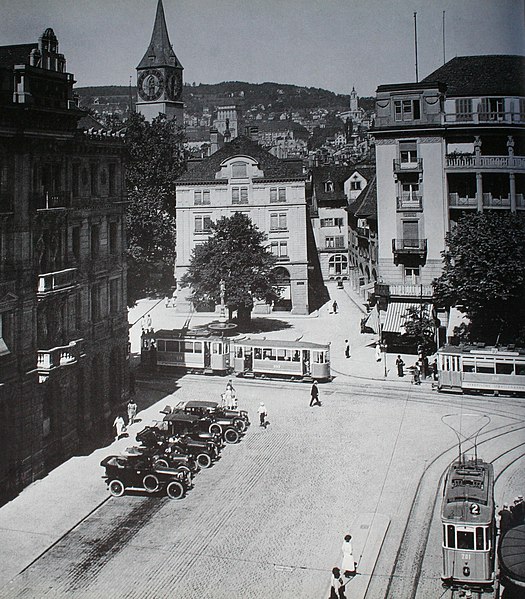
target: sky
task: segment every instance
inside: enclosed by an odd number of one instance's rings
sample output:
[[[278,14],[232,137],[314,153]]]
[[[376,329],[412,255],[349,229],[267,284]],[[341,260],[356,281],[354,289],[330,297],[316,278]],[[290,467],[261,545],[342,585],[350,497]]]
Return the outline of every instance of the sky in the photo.
[[[378,85],[415,81],[414,15],[417,11],[418,69],[420,80],[443,64],[443,10],[445,14],[445,49],[447,61],[456,56],[486,54],[525,54],[525,0],[163,0],[168,30],[173,47],[184,68],[185,83],[214,83],[231,80],[258,83],[268,81],[322,88],[347,95],[354,86],[360,96],[373,96]],[[151,37],[157,0],[0,0],[0,45],[35,43],[46,27],[53,27],[67,62],[67,70],[75,75],[78,87],[97,85],[128,85],[130,76],[136,81],[136,67],[146,50]]]

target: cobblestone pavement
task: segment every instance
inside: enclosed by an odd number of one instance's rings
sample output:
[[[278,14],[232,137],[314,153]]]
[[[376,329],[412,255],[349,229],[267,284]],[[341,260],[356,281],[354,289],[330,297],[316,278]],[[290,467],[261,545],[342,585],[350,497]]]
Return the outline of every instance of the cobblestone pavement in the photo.
[[[374,599],[382,597],[419,478],[429,461],[442,451],[455,445],[454,435],[440,423],[440,416],[460,408],[493,412],[492,426],[514,427],[524,415],[523,406],[515,402],[507,409],[503,401],[437,395],[411,386],[390,389],[379,383],[361,387],[337,383],[320,386],[322,407],[309,408],[309,387],[302,384],[235,380],[241,408],[247,408],[254,422],[258,403],[263,399],[268,409],[270,424],[266,431],[253,423],[240,444],[226,447],[217,465],[198,474],[194,489],[181,501],[135,495],[109,499],[62,538],[58,534],[47,552],[0,590],[0,597],[50,598],[203,598],[218,599],[283,598],[324,599],[333,566],[341,562],[341,541],[351,522],[358,523],[361,512],[385,514],[392,520],[379,562],[373,574]],[[144,420],[132,428],[132,434],[167,403],[198,397],[216,398],[224,386],[224,379],[189,376],[177,382],[174,394],[161,391],[175,385],[161,380],[153,390],[139,386],[138,408],[142,409],[154,399],[159,401],[139,414]],[[102,501],[107,495],[102,479],[92,476],[93,466],[103,455],[88,456],[87,477],[76,474],[74,489],[70,480],[56,479],[54,488],[60,501],[54,512],[62,512],[65,521],[84,495]],[[33,512],[16,512],[16,499],[10,511],[12,527],[38,530],[38,501]],[[439,577],[440,558],[425,567],[423,584],[437,596],[441,593]],[[129,440],[120,440],[102,454],[107,455],[132,444]],[[494,440],[492,453],[506,449],[506,439]],[[515,494],[524,477],[518,474],[508,486]],[[428,496],[436,495],[438,479],[428,482]],[[8,546],[0,549],[0,559],[7,558]],[[349,582],[347,597],[354,596]]]

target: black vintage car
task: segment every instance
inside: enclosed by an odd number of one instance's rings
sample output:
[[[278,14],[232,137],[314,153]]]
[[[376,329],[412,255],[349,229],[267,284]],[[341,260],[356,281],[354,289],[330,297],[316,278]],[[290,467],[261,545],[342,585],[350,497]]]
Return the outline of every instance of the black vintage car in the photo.
[[[190,456],[176,451],[171,448],[170,443],[166,441],[161,443],[156,443],[149,446],[145,445],[131,447],[126,449],[125,454],[129,456],[141,456],[149,459],[153,467],[170,468],[175,469],[185,474],[187,479],[188,484],[192,485],[192,479],[200,469],[196,461]]]
[[[101,466],[105,468],[105,478],[110,494],[116,497],[122,496],[126,490],[146,491],[148,493],[164,492],[170,499],[179,499],[185,496],[188,486],[185,473],[172,468],[155,467],[151,464],[151,460],[143,456],[112,455],[107,457],[101,462]]]
[[[221,435],[217,432],[210,432],[210,426],[213,422],[210,417],[201,417],[197,415],[186,413],[180,410],[175,410],[171,411],[171,407],[167,406],[160,412],[165,414],[163,422],[158,428],[166,426],[171,436],[187,435],[196,440],[211,441],[215,443],[220,451],[224,446],[224,442]]]
[[[155,426],[153,427],[146,427],[136,435],[137,441],[147,447],[156,448],[158,452],[163,452],[168,442],[171,450],[186,455],[193,457],[199,466],[203,468],[207,468],[211,466],[212,462],[219,457],[219,450],[216,444],[212,440],[204,441],[193,439],[187,435],[177,436],[171,436],[168,428],[164,426],[160,427]],[[160,423],[162,426],[166,423]]]
[[[250,423],[246,412],[241,413],[233,410],[227,410],[220,407],[216,401],[191,400],[181,404],[180,409],[187,413],[197,415],[201,417],[208,417],[212,419],[210,426],[210,431],[215,431],[220,433],[228,443],[236,443],[239,439],[241,434],[245,432]],[[226,432],[233,431],[238,432],[237,436],[231,433]]]

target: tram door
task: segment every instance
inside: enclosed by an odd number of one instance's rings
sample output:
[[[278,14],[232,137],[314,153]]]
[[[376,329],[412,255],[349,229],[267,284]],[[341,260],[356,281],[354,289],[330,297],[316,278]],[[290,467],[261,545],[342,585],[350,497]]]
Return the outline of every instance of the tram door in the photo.
[[[308,350],[303,350],[302,353],[302,374],[305,375],[310,375],[311,363],[311,358],[310,351]]]
[[[253,368],[253,348],[249,346],[244,346],[244,369],[246,370],[250,370],[250,372]]]
[[[211,354],[210,347],[211,343],[209,341],[205,341],[204,344],[204,367],[208,369],[211,365]]]

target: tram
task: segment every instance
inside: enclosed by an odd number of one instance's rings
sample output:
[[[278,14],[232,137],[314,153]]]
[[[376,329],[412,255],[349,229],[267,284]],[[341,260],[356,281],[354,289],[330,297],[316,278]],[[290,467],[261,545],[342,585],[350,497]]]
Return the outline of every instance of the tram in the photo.
[[[438,350],[437,356],[438,382],[437,386],[439,391],[463,392],[468,391],[477,391],[525,394],[525,348],[503,347],[485,347],[469,345],[455,346],[448,345]]]
[[[329,381],[331,377],[330,372],[330,345],[307,342],[259,339],[235,340],[234,348],[233,370],[241,376],[268,377],[285,377],[300,380],[308,380]]]
[[[444,585],[454,590],[466,590],[480,594],[493,593],[496,527],[495,522],[494,487],[494,472],[493,465],[475,457],[468,458],[463,455],[449,467],[444,483],[443,496],[441,510],[442,534],[442,580]]]
[[[310,380],[327,381],[331,380],[330,365],[330,345],[313,343],[302,341],[293,341],[258,339],[232,339],[214,334],[205,330],[185,328],[142,333],[141,364],[147,368],[170,367],[197,373],[226,375],[233,373],[239,376],[269,378],[288,378],[296,380]]]

